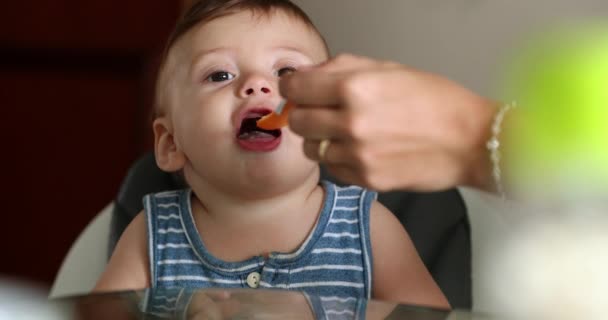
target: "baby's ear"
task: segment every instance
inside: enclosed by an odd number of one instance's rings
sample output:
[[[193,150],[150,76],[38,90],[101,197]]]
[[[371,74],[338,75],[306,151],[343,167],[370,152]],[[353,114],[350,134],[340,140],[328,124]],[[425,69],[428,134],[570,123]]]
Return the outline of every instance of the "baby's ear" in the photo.
[[[155,142],[154,146],[156,163],[161,170],[169,172],[175,172],[182,169],[185,163],[185,156],[175,143],[172,127],[169,120],[165,117],[161,117],[154,120],[153,127]]]

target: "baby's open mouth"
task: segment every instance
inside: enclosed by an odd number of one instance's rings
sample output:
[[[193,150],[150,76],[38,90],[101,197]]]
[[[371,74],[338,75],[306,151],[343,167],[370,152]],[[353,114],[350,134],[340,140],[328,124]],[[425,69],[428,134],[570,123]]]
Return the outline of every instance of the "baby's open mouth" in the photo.
[[[258,116],[259,117],[245,118],[242,122],[238,133],[236,138],[243,140],[256,139],[260,139],[277,138],[281,136],[281,129],[273,130],[266,130],[258,127],[256,123],[262,117]]]

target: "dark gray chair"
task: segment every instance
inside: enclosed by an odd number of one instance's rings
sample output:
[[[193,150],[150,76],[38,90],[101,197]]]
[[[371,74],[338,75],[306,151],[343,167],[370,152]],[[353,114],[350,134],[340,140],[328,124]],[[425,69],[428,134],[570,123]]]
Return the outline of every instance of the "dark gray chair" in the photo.
[[[408,232],[426,266],[448,299],[453,308],[471,309],[472,305],[471,272],[471,251],[470,228],[465,204],[458,190],[452,189],[443,192],[427,193],[395,192],[379,193],[378,200],[395,214]],[[143,209],[142,199],[145,194],[181,188],[185,186],[180,176],[161,171],[156,165],[153,154],[149,153],[139,159],[130,169],[117,196],[112,214],[111,228],[108,252],[112,252],[120,236],[134,216]],[[339,183],[322,169],[322,178]]]

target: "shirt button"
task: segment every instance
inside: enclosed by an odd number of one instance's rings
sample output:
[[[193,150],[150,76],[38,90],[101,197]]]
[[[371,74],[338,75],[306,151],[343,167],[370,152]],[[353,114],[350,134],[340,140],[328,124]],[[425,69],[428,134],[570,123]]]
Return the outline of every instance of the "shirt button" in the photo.
[[[254,288],[254,289],[259,287],[260,283],[260,279],[261,277],[260,273],[256,272],[252,272],[247,276],[247,280],[246,280],[249,287]]]

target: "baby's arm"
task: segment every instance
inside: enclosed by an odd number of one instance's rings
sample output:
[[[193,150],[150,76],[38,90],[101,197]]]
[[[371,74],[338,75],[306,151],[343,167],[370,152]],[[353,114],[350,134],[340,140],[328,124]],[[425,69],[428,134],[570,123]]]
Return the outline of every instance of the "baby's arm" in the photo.
[[[141,289],[149,286],[149,275],[147,245],[147,234],[145,220],[143,212],[140,212],[133,220],[126,229],[118,242],[105,270],[99,279],[93,291],[111,291]]]
[[[370,227],[373,262],[372,297],[376,299],[441,308],[450,308],[449,303],[424,265],[407,233],[398,220],[388,209],[378,202],[374,202],[371,207],[370,218]]]

